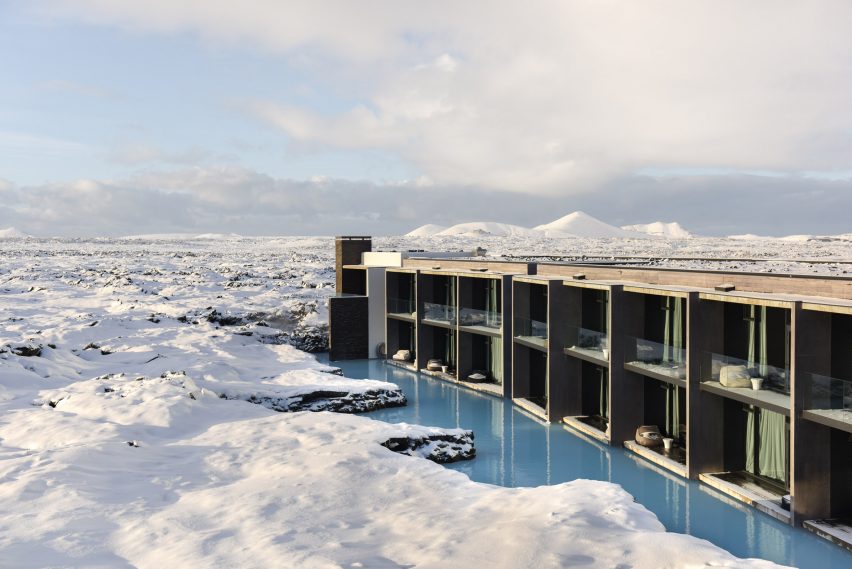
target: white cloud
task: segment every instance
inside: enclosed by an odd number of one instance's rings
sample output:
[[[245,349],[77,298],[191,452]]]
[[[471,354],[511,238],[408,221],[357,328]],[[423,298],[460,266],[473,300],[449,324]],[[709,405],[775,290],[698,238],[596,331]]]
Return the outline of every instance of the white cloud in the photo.
[[[347,149],[375,148],[401,155],[435,183],[530,192],[577,193],[639,169],[655,167],[794,171],[852,169],[852,75],[849,71],[852,49],[852,4],[843,0],[795,2],[716,0],[635,2],[543,0],[520,3],[484,1],[423,3],[334,0],[295,3],[258,0],[151,0],[141,3],[100,0],[43,0],[42,10],[97,23],[163,33],[192,32],[211,42],[255,45],[302,62],[311,73],[336,74],[341,91],[355,76],[369,76],[372,90],[366,103],[330,117],[264,100],[254,111],[299,143]]]
[[[779,235],[802,233],[827,234],[849,232],[847,219],[841,214],[852,210],[852,181],[791,177],[722,176],[675,178],[630,177],[609,182],[599,192],[571,196],[531,195],[410,182],[377,184],[320,177],[307,182],[277,178],[249,169],[231,166],[146,172],[123,180],[83,180],[23,187],[0,181],[0,228],[14,226],[30,234],[83,236],[173,232],[234,232],[247,235],[266,234],[328,235],[337,233],[402,234],[426,222],[447,225],[474,220],[507,222],[531,227],[581,209],[613,225],[644,223],[660,219],[675,220],[699,234],[725,234],[748,233]]]

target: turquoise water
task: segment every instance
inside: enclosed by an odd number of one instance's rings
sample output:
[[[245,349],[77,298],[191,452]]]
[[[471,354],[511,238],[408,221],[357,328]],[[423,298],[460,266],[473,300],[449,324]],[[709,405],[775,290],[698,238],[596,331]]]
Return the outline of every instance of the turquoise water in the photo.
[[[334,363],[349,377],[377,379],[397,383],[409,399],[408,407],[372,412],[368,416],[385,421],[473,429],[478,455],[473,461],[454,464],[447,467],[463,472],[476,481],[511,487],[555,484],[580,478],[603,480],[619,484],[656,515],[668,530],[690,534],[710,541],[740,557],[756,557],[808,569],[852,568],[852,554],[801,529],[795,529],[753,509],[735,502],[702,484],[678,478],[620,449],[584,440],[560,425],[546,425],[531,418],[506,400],[482,394],[442,381],[387,365],[376,359]]]

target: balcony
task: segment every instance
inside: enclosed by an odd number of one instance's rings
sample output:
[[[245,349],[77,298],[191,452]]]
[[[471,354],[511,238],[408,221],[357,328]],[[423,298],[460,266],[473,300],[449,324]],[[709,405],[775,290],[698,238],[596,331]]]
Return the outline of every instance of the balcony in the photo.
[[[726,355],[709,352],[702,352],[700,370],[701,389],[748,404],[755,405],[789,416],[790,404],[790,374],[789,369],[775,366],[763,365]]]
[[[831,377],[823,375],[809,373],[804,375],[804,418],[832,427],[840,429],[852,433],[852,380]]]
[[[514,317],[514,338],[521,343],[530,347],[545,349],[548,347],[548,334],[547,323],[542,321],[526,318]]]
[[[443,325],[455,325],[457,317],[457,310],[455,306],[436,303],[425,302],[424,307],[422,321],[428,323],[435,323]]]
[[[671,345],[636,337],[628,336],[627,341],[624,368],[630,371],[679,385],[685,387],[686,371],[686,350],[682,348],[677,348]]]
[[[414,320],[416,317],[416,304],[414,300],[410,299],[392,298],[387,298],[387,315],[393,317],[408,320]]]
[[[490,335],[499,335],[502,327],[502,315],[500,312],[467,308],[461,308],[459,312],[459,326],[463,328],[467,331],[484,333]]]
[[[609,348],[609,339],[607,333],[580,327],[569,327],[567,332],[569,340],[568,345],[564,350],[565,354],[577,357],[598,364],[608,364],[610,351]]]

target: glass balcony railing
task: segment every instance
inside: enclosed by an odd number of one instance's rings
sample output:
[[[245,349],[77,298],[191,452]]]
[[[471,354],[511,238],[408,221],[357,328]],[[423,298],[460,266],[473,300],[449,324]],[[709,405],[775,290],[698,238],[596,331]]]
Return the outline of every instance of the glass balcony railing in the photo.
[[[502,327],[502,314],[499,312],[466,308],[461,308],[459,312],[459,326],[487,328],[497,330]]]
[[[514,329],[513,333],[514,337],[537,344],[546,345],[548,336],[547,322],[526,318],[514,317]]]
[[[831,419],[844,422],[852,425],[852,380],[808,373],[804,374],[805,392],[804,410]]]
[[[414,300],[411,299],[387,298],[387,310],[388,314],[400,315],[410,317],[414,317],[416,314],[416,304]]]
[[[729,387],[750,388],[756,391],[765,390],[772,391],[786,395],[790,394],[790,374],[787,368],[763,364],[722,354],[707,352],[702,352],[700,363],[700,381],[705,382],[710,381],[719,382],[722,387]]]
[[[569,327],[567,331],[569,340],[566,349],[567,351],[589,355],[596,358],[609,361],[609,339],[607,333],[580,327]]]
[[[625,363],[679,379],[686,379],[686,349],[641,338],[627,336]]]
[[[454,324],[456,320],[457,311],[455,306],[427,302],[424,303],[423,320],[428,320]]]

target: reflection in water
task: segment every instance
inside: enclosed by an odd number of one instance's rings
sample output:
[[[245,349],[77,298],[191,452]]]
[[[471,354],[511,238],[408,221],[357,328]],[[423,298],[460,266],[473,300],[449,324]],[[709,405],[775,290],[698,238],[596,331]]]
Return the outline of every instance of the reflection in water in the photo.
[[[739,503],[698,482],[684,480],[621,449],[611,447],[575,434],[558,424],[548,425],[530,417],[506,400],[458,387],[449,383],[371,360],[336,363],[348,377],[380,379],[398,384],[410,399],[407,407],[376,411],[367,415],[385,421],[473,429],[476,438],[477,456],[475,460],[447,465],[477,481],[509,487],[556,484],[581,478],[608,481],[619,484],[656,515],[668,530],[690,534],[710,541],[741,557],[758,557],[789,565],[827,569],[852,567],[852,554],[801,529],[794,529],[752,508]]]

